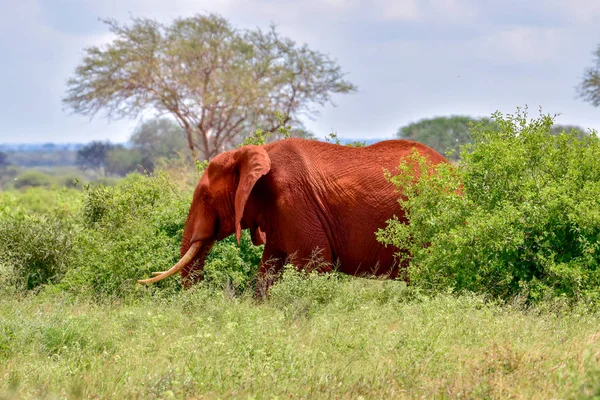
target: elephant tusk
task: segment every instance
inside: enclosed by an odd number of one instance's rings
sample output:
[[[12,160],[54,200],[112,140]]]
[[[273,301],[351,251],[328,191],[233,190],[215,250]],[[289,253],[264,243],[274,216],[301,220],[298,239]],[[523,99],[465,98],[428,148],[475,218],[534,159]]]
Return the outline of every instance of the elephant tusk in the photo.
[[[138,280],[138,283],[148,284],[156,282],[164,279],[178,272],[187,265],[191,262],[198,252],[202,244],[199,240],[191,245],[186,253],[180,260],[180,261],[167,271],[163,272],[158,275],[148,279],[142,280]]]
[[[157,276],[163,274],[164,272],[165,271],[161,271],[157,272],[152,272],[153,277],[154,276]]]

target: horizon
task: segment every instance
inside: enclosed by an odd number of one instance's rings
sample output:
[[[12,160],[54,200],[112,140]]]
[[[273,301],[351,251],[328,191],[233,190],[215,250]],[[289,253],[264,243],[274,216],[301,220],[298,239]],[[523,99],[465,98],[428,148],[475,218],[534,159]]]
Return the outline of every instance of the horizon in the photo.
[[[41,147],[47,145],[65,146],[72,145],[85,145],[98,140],[90,140],[92,141],[80,142],[0,142],[0,148],[8,146],[37,146]],[[393,139],[396,137],[384,137],[362,138],[352,138],[338,137],[339,140],[343,142],[350,141],[379,141]],[[111,140],[107,141],[114,145],[125,145],[131,143],[128,141],[120,142],[110,141]],[[323,139],[317,136],[316,139],[322,141],[326,141],[327,136],[323,136]],[[101,142],[105,142],[104,140],[100,140]]]

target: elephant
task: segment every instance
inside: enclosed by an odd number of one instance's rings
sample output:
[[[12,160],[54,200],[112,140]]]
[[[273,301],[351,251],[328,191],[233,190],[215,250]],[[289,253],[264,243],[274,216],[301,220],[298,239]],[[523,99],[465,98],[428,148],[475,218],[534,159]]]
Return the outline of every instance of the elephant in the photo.
[[[242,229],[249,229],[253,245],[265,244],[264,251],[258,273],[257,292],[265,293],[285,263],[290,263],[301,269],[311,265],[320,271],[329,271],[335,267],[341,272],[357,276],[384,276],[395,279],[406,266],[406,262],[399,263],[395,255],[400,249],[383,245],[376,240],[375,232],[394,216],[406,222],[405,214],[398,201],[400,194],[384,175],[384,169],[392,171],[415,149],[433,165],[449,162],[442,155],[421,143],[405,140],[387,140],[363,147],[354,147],[298,138],[289,138],[263,145],[249,145],[218,154],[211,160],[196,186],[183,233],[180,261],[166,272],[153,272],[154,277],[137,282],[148,284],[158,281],[180,272],[183,287],[188,288],[201,279],[205,258],[215,242],[235,233],[239,245]]]

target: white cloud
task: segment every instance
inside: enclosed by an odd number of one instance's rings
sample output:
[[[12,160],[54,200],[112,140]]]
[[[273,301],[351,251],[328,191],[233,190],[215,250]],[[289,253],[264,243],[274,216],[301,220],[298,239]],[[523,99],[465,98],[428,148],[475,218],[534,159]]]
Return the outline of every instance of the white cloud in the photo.
[[[167,1],[161,0],[121,0],[119,1],[101,1],[91,2],[90,9],[100,17],[112,17],[120,19],[128,17],[130,13],[136,16],[141,16],[155,18],[164,21],[183,16],[188,16],[209,11],[212,12],[225,13],[245,3],[240,0],[171,0]]]
[[[379,14],[383,19],[398,20],[418,20],[421,16],[418,0],[382,0],[375,3],[380,10]]]
[[[477,40],[477,50],[475,56],[480,57],[492,62],[502,64],[519,64],[542,63],[561,58],[563,53],[561,49],[565,43],[566,33],[557,28],[546,28],[522,26],[520,27],[513,27],[495,32],[480,40]]]
[[[418,21],[416,20],[429,21],[462,22],[473,21],[479,14],[478,6],[471,0],[377,0],[374,5],[379,9],[378,16],[384,19],[404,21]]]
[[[336,8],[346,8],[350,6],[350,7],[354,5],[352,0],[325,0],[324,2],[329,6]]]
[[[563,14],[569,16],[575,23],[588,23],[595,22],[600,16],[600,1],[596,0],[571,0],[567,1],[561,0],[554,0],[553,2],[555,7]]]
[[[473,1],[465,0],[430,0],[430,6],[439,16],[448,20],[452,20],[464,22],[476,20],[480,13],[478,6]]]

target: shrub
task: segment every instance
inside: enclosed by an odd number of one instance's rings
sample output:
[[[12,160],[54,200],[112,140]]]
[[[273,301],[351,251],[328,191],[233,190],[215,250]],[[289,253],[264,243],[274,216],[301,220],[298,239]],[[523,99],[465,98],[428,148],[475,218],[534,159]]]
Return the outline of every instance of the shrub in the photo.
[[[4,269],[8,278],[4,283],[12,284],[19,291],[34,289],[41,285],[58,282],[66,271],[72,255],[73,239],[73,233],[70,225],[56,218],[36,215],[29,216],[5,216],[0,219],[0,270]]]
[[[203,277],[207,284],[221,288],[227,287],[233,289],[235,293],[240,293],[252,288],[255,282],[255,278],[262,255],[264,246],[253,246],[249,232],[247,230],[242,233],[239,247],[234,235],[216,243],[206,259]]]
[[[16,176],[18,176],[22,169],[22,168],[15,166],[9,166],[7,167],[0,167],[0,190],[5,190],[10,187],[12,187]]]
[[[149,275],[151,271],[156,271],[168,268],[178,260],[181,236],[189,204],[189,196],[173,188],[163,174],[152,176],[144,176],[137,174],[131,174],[113,187],[91,184],[84,187],[84,196],[81,220],[84,228],[78,236],[73,268],[69,270],[63,282],[64,286],[77,291],[81,290],[104,295],[117,295],[135,290],[137,286],[136,280]],[[175,280],[164,280],[157,287],[176,287]]]
[[[268,304],[282,310],[285,316],[289,319],[309,318],[321,312],[323,308],[328,308],[330,313],[347,312],[368,308],[370,303],[374,303],[379,307],[388,304],[395,304],[405,303],[409,301],[415,303],[424,298],[423,294],[415,288],[408,288],[403,280],[371,279],[354,277],[334,271],[329,273],[320,273],[316,271],[299,270],[292,265],[286,265],[281,276],[269,290],[269,299]]]
[[[462,160],[456,168],[444,164],[433,171],[416,155],[399,167],[399,174],[389,178],[403,193],[400,203],[407,210],[408,226],[393,218],[377,235],[381,242],[409,250],[413,257],[410,264],[411,282],[422,287],[477,291],[505,299],[520,293],[532,301],[542,297],[563,295],[573,299],[599,298],[600,267],[600,139],[594,134],[583,137],[576,132],[564,132],[558,135],[552,135],[553,118],[547,115],[528,121],[526,111],[518,110],[515,115],[493,114],[495,124],[474,126],[471,134],[473,143],[460,149]]]
[[[90,292],[99,295],[122,295],[142,288],[135,280],[150,276],[151,271],[161,271],[169,268],[179,260],[181,239],[191,199],[191,192],[174,187],[164,172],[151,176],[131,174],[113,187],[91,184],[84,187],[81,221],[84,227],[76,239],[75,261],[61,284],[70,290]],[[220,287],[231,286],[238,292],[245,290],[251,284],[262,254],[262,248],[252,246],[249,234],[244,232],[239,248],[233,236],[216,244],[207,258],[204,275],[207,285]],[[179,289],[179,279],[170,278],[151,286],[152,290],[156,288],[168,288],[173,291]]]
[[[178,261],[182,234],[191,199],[191,190],[174,187],[164,172],[151,176],[131,174],[114,186],[106,186],[100,183],[84,185],[83,190],[65,189],[30,188],[24,191],[0,192],[0,277],[5,278],[0,284],[10,284],[21,290],[29,290],[48,283],[60,283],[58,287],[79,293],[118,296],[143,289],[135,280],[149,276],[152,271],[164,270]],[[204,276],[207,285],[220,288],[229,287],[239,294],[252,286],[263,248],[252,246],[249,232],[244,232],[239,247],[233,236],[215,244],[207,259]],[[163,288],[176,291],[179,287],[179,279],[167,279],[151,287],[151,292]]]
[[[16,177],[13,185],[17,189],[29,187],[41,187],[39,186],[48,187],[54,183],[52,177],[42,172],[38,171],[27,171]]]
[[[81,185],[81,183],[86,181],[86,178],[82,175],[81,174],[69,173],[70,174],[66,174],[59,177],[59,182],[60,186],[67,188],[79,188]]]

